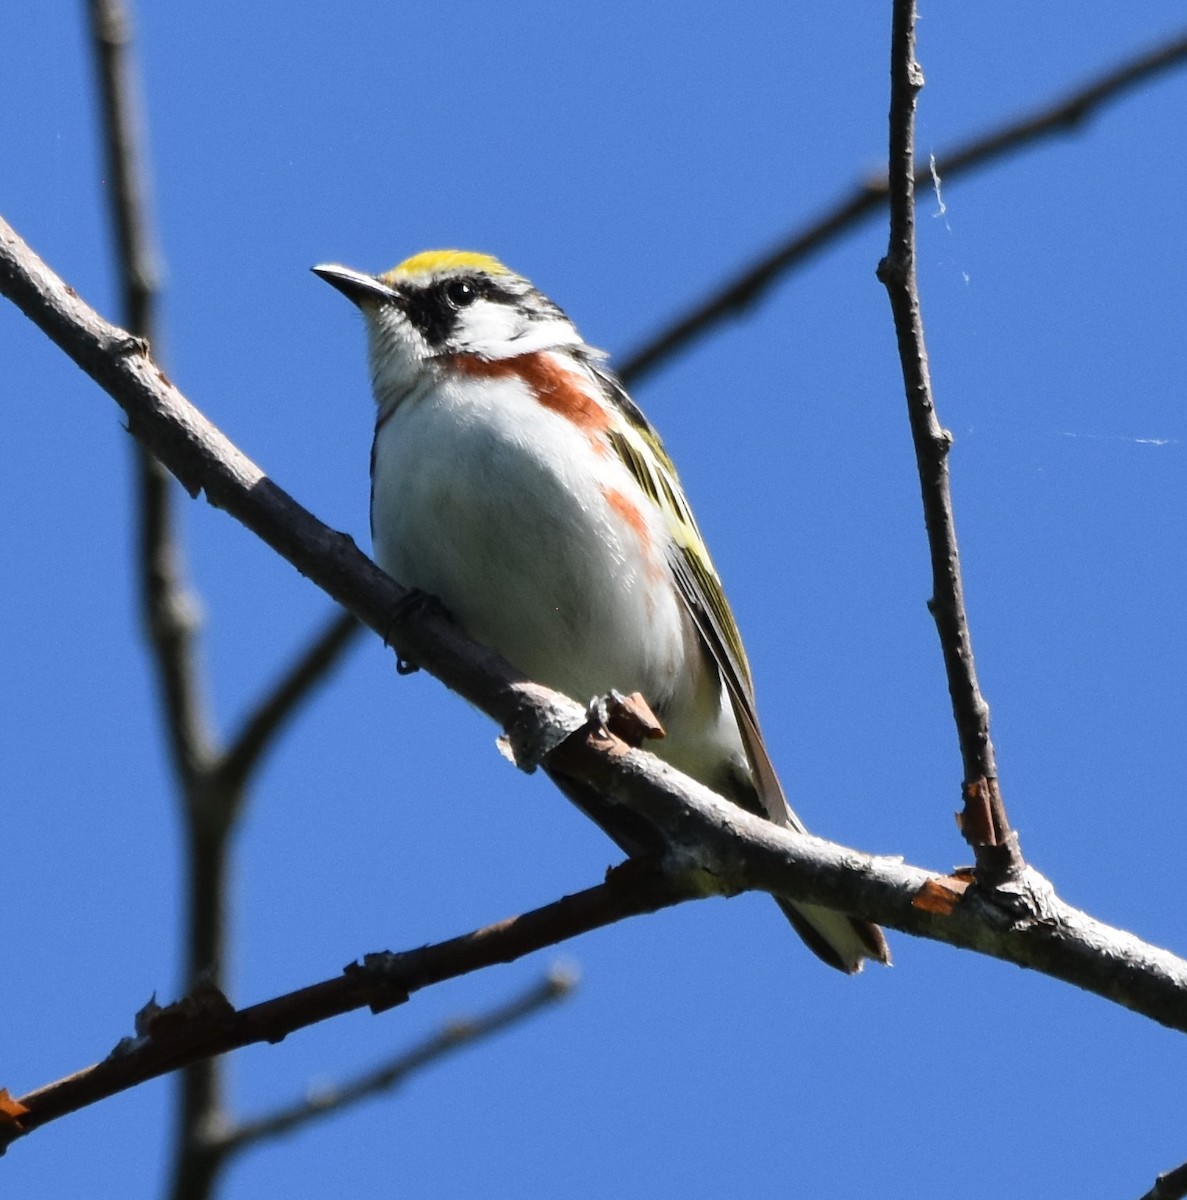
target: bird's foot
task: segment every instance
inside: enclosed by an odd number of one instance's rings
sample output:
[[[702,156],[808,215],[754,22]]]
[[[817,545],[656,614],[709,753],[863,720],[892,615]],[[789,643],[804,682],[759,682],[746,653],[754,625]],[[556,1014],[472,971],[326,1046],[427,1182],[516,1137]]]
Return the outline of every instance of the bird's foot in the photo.
[[[608,694],[591,701],[587,711],[590,724],[596,728],[606,730],[634,748],[640,747],[645,740],[665,738],[665,730],[641,693],[635,692],[625,696],[612,689]]]
[[[406,620],[429,616],[451,616],[439,598],[432,594],[417,588],[413,588],[408,590],[403,598],[396,604],[384,635],[384,645],[394,646],[393,629]],[[420,670],[419,664],[404,655],[397,647],[396,672],[403,676],[412,674]]]

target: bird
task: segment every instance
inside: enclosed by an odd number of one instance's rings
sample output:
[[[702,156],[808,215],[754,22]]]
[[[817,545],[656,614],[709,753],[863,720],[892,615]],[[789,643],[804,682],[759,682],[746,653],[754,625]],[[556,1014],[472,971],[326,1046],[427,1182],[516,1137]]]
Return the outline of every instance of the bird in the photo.
[[[528,677],[580,701],[610,694],[640,692],[666,731],[653,748],[663,760],[745,809],[797,834],[807,831],[785,798],[759,727],[751,672],[736,623],[671,459],[654,429],[607,365],[607,355],[588,344],[565,312],[525,278],[488,254],[451,249],[418,252],[379,276],[328,262],[311,269],[355,304],[364,317],[376,418],[371,457],[371,528],[375,560],[399,584],[437,599],[472,638],[494,649]],[[878,926],[817,905],[776,899],[796,930],[818,957],[844,972],[856,973],[867,959],[890,962],[886,941]],[[642,820],[570,780],[564,790],[630,855],[657,850]]]

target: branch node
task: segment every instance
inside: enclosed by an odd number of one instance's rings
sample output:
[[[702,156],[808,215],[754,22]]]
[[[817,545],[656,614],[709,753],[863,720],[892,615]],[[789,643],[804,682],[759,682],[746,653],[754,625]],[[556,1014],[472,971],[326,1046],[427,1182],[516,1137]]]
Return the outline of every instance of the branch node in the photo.
[[[500,752],[525,773],[532,773],[550,753],[573,734],[587,726],[588,715],[571,701],[534,683],[524,682],[513,685],[518,701],[505,728],[505,733],[496,740]]]
[[[901,286],[906,278],[904,265],[900,259],[894,258],[888,253],[879,260],[876,269],[876,278],[886,286],[896,285]]]
[[[0,1088],[0,1157],[4,1154],[9,1144],[21,1137],[29,1131],[24,1119],[29,1113],[28,1107],[12,1096],[7,1088]]]
[[[954,911],[970,885],[970,880],[956,875],[928,878],[911,899],[912,907],[938,915],[948,916]]]
[[[361,963],[353,962],[344,968],[343,974],[361,987],[365,993],[367,1006],[373,1014],[377,1015],[405,1003],[410,999],[411,989],[407,978],[406,955],[385,951],[366,954]]]
[[[205,1035],[222,1026],[235,1016],[236,1010],[221,990],[207,978],[197,982],[190,992],[179,1000],[162,1008],[151,1001],[150,1006],[155,1010],[142,1022],[149,1038],[158,1044],[175,1040],[188,1040]]]
[[[147,338],[124,331],[120,331],[121,336],[115,337],[110,344],[110,349],[113,354],[122,357],[151,358],[151,347]]]
[[[963,786],[964,809],[956,815],[958,827],[975,854],[978,872],[978,882],[991,889],[1016,876],[1023,868],[1018,836],[1009,826],[997,777],[984,776],[967,782]]]
[[[161,1006],[157,1001],[155,993],[134,1016],[134,1036],[122,1038],[109,1053],[105,1061],[113,1061],[143,1050],[151,1044],[161,1047],[171,1044],[191,1044],[226,1026],[236,1014],[234,1007],[222,992],[208,979],[199,981],[188,994],[172,1004]]]

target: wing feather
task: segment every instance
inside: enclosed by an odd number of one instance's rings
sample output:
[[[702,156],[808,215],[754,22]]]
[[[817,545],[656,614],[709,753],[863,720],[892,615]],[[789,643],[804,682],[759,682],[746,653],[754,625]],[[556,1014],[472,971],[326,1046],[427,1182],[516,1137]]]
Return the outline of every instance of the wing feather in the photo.
[[[592,365],[593,370],[627,420],[608,432],[611,445],[646,494],[665,515],[672,544],[669,564],[680,595],[704,644],[720,672],[734,712],[762,807],[771,820],[803,832],[803,826],[788,805],[759,729],[753,681],[740,633],[688,502],[679,483],[677,472],[657,433],[623,389],[610,374]]]
[[[788,804],[759,729],[753,683],[740,633],[672,463],[657,434],[615,378],[592,358],[587,365],[625,421],[606,432],[612,447],[648,497],[665,515],[671,540],[669,564],[677,589],[706,649],[716,664],[733,710],[760,804],[770,821],[803,834],[807,830]],[[882,931],[876,925],[816,905],[796,904],[777,898],[779,905],[810,948],[830,965],[851,973],[860,970],[864,957],[887,963],[891,958]]]

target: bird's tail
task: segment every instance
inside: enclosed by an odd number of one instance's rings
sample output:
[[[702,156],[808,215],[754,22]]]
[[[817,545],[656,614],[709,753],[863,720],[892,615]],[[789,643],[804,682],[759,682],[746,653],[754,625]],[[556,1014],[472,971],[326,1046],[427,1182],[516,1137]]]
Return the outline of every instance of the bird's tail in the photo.
[[[866,958],[885,964],[890,964],[890,951],[882,931],[877,925],[818,905],[791,902],[776,898],[780,907],[805,944],[825,963],[850,974],[860,971]]]
[[[803,941],[823,962],[849,974],[860,971],[865,958],[889,965],[890,951],[881,929],[876,925],[818,905],[795,903],[776,898],[779,905]],[[588,785],[549,770],[549,775],[562,792],[610,835],[625,852],[633,856],[643,854],[662,855],[666,845],[659,832],[644,819],[623,806],[607,801]]]

